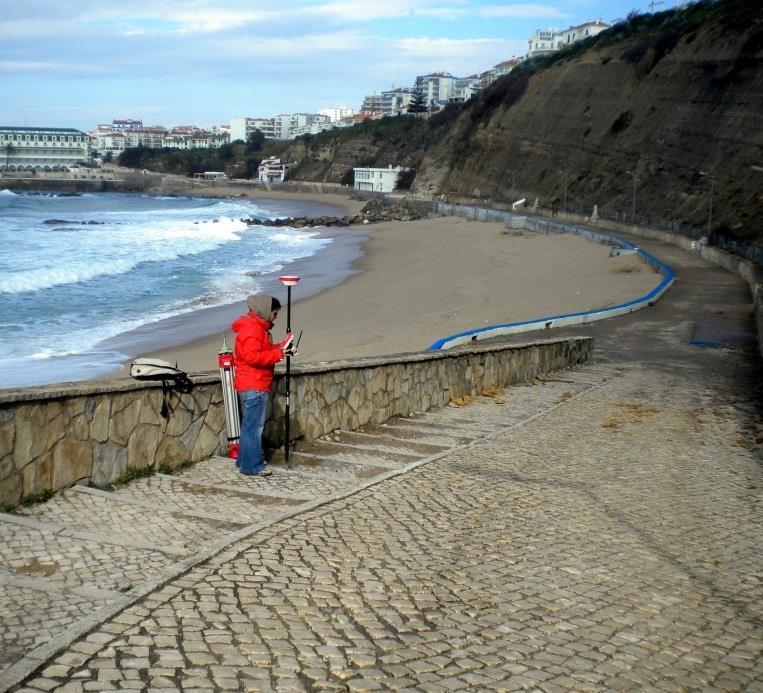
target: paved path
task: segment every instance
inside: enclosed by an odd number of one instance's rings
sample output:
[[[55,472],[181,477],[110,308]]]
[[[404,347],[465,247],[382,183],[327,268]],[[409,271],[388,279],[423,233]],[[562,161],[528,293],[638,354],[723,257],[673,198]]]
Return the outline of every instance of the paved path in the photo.
[[[680,281],[657,306],[628,317],[575,330],[597,336],[597,363],[454,407],[355,433],[342,433],[301,448],[291,469],[276,465],[271,479],[242,479],[228,461],[213,459],[173,477],[153,476],[106,495],[78,488],[0,522],[0,666],[8,666],[0,681],[19,690],[476,690],[480,689],[591,690],[763,690],[763,428],[760,415],[760,365],[754,354],[740,349],[701,349],[688,344],[694,322],[708,316],[738,325],[749,324],[749,299],[740,280],[666,245],[650,242],[643,245],[677,269]]]

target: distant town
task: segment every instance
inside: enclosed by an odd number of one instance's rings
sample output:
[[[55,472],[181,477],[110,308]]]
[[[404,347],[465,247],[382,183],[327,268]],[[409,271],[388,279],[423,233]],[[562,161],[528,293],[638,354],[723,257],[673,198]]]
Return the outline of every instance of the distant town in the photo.
[[[524,60],[551,54],[567,46],[595,35],[608,28],[610,24],[596,20],[564,29],[537,30],[528,40],[528,51],[525,57],[506,60],[481,73],[463,77],[457,77],[445,71],[416,76],[413,87],[398,87],[365,96],[357,112],[347,106],[337,105],[312,113],[281,114],[270,117],[235,116],[228,123],[210,127],[183,125],[169,128],[158,125],[145,125],[141,119],[114,119],[110,124],[100,124],[92,131],[83,132],[76,129],[0,126],[0,172],[63,171],[90,161],[101,163],[110,161],[128,149],[137,147],[178,149],[183,150],[217,148],[239,140],[247,142],[258,130],[262,138],[273,140],[290,140],[303,135],[312,135],[334,128],[350,127],[366,120],[415,113],[425,117],[438,112],[453,103],[465,102],[494,82],[512,71]],[[270,170],[269,179],[275,179],[275,170]],[[281,167],[278,178],[286,172]]]

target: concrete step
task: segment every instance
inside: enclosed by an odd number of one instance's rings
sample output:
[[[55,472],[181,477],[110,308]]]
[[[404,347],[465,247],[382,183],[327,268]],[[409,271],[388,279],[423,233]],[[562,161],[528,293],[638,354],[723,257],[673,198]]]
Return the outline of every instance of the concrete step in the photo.
[[[178,555],[185,555],[199,547],[200,540],[217,536],[221,528],[220,522],[179,514],[166,507],[156,507],[149,513],[145,504],[139,505],[121,502],[119,494],[100,492],[78,486],[58,494],[45,503],[20,509],[17,514],[63,527],[69,530],[107,536],[112,540],[132,541],[157,550]]]
[[[262,519],[274,513],[274,508],[279,511],[294,504],[286,499],[238,491],[235,485],[202,486],[190,482],[180,477],[157,474],[150,477],[139,479],[113,493],[114,499],[122,503],[139,504],[148,509],[162,509],[169,510],[182,517],[189,517],[241,527]]]
[[[295,450],[301,454],[315,457],[319,459],[333,459],[350,463],[395,468],[426,457],[426,454],[417,453],[411,448],[404,450],[398,447],[389,447],[383,444],[370,445],[366,443],[329,440],[319,440],[308,442],[299,442]]]
[[[269,477],[245,476],[239,473],[233,460],[228,458],[218,457],[202,461],[176,474],[177,478],[198,483],[227,486],[248,490],[273,497],[283,498],[301,502],[305,502],[337,494],[352,488],[358,484],[354,469],[345,464],[333,469],[326,465],[323,471],[310,469],[294,460],[288,465],[284,465],[281,452],[280,460],[269,465],[273,475]]]

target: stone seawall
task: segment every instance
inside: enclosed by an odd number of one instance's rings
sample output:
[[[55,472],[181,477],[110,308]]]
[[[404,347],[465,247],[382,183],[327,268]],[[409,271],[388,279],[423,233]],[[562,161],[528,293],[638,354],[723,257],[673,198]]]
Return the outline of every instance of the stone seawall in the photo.
[[[0,392],[0,508],[11,509],[21,502],[83,482],[106,487],[130,470],[149,467],[170,469],[186,462],[199,460],[224,451],[227,442],[221,389],[217,373],[193,375],[194,389],[188,394],[173,392],[168,395],[169,417],[162,417],[163,392],[159,384],[127,380],[42,387]],[[406,354],[382,359],[372,358],[292,366],[292,408],[290,426],[292,437],[310,440],[337,429],[353,430],[366,424],[379,424],[391,418],[443,406],[453,399],[531,379],[540,374],[590,362],[592,350],[591,338],[545,340],[526,344],[467,347],[446,352]],[[266,446],[283,445],[284,376],[277,372],[273,402],[265,432]]]

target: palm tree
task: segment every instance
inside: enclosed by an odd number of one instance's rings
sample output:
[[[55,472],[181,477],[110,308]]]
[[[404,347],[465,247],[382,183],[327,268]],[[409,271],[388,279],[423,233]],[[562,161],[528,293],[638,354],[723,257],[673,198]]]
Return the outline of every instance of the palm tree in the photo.
[[[11,154],[16,148],[9,142],[4,145],[6,161],[6,170],[10,169],[9,168],[9,161]]]

